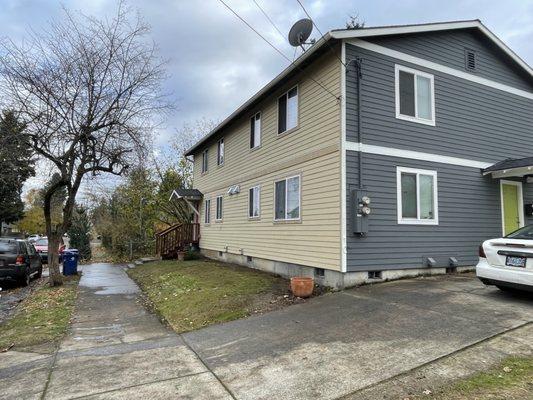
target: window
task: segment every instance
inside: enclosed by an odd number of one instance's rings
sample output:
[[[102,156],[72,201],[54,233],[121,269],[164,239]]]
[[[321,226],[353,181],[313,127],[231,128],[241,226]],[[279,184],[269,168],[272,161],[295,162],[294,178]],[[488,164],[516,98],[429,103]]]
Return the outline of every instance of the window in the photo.
[[[295,220],[300,219],[300,176],[296,176],[275,182],[275,220]]]
[[[250,148],[252,149],[261,146],[261,113],[259,112],[252,117],[251,118],[250,123],[251,121],[250,140]]]
[[[413,169],[409,168],[397,167],[397,190],[398,212],[398,223],[403,224],[423,224],[438,225],[437,176],[436,171],[422,170]]]
[[[218,196],[216,199],[216,216],[215,220],[220,221],[222,220],[223,214],[223,198],[222,196]]]
[[[219,165],[219,166],[224,164],[224,139],[222,138],[218,141],[217,150],[217,165]]]
[[[432,75],[401,66],[396,65],[396,118],[432,125],[435,126],[434,107],[434,79]]]
[[[208,170],[208,151],[206,148],[202,154],[202,173],[206,173]]]
[[[209,224],[210,222],[210,218],[211,200],[209,200],[211,199],[205,200],[204,219],[204,223],[206,224]]]
[[[281,96],[278,100],[278,134],[285,132],[294,128],[298,125],[298,87],[295,87],[290,90]]]
[[[249,218],[259,218],[260,216],[260,186],[256,186],[249,189],[249,210],[248,214]]]

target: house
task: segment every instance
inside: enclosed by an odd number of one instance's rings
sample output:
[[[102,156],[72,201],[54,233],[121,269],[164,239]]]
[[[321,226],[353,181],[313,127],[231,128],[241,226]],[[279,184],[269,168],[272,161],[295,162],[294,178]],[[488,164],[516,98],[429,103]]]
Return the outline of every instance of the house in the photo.
[[[200,248],[207,257],[234,262],[287,276],[308,275],[329,286],[344,287],[364,282],[430,273],[443,273],[472,267],[477,261],[478,246],[484,239],[505,235],[532,220],[533,189],[533,70],[478,20],[331,31],[186,153],[194,158],[194,186],[196,195],[192,203],[200,229]]]

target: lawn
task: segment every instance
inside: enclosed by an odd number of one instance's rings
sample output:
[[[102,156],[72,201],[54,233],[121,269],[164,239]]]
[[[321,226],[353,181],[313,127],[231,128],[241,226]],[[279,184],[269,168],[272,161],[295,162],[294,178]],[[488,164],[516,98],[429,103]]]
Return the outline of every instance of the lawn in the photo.
[[[0,326],[0,351],[12,347],[18,348],[58,341],[66,333],[74,306],[76,300],[78,279],[70,279],[65,281],[64,285],[59,287],[51,287],[47,285],[43,285],[29,295],[18,307],[14,315]]]
[[[492,368],[487,371],[478,373],[466,379],[457,382],[432,394],[420,398],[429,398],[441,400],[492,399],[520,400],[525,399],[531,399],[533,391],[533,357],[512,357],[507,359],[497,366]]]
[[[128,271],[130,275],[139,285],[147,297],[150,306],[178,332],[185,332],[216,323],[238,319],[253,314],[279,308],[296,301],[303,301],[289,296],[288,281],[270,274],[244,267],[206,260],[194,260],[192,261],[164,261],[144,264]]]

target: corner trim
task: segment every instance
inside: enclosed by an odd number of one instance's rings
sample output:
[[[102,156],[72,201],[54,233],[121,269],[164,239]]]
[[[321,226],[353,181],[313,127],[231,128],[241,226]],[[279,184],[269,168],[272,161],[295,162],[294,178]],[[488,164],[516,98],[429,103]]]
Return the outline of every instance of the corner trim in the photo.
[[[345,66],[346,64],[346,48],[345,41],[342,41],[341,46],[341,61],[340,71],[341,75],[340,79],[341,87],[341,172],[341,222],[340,226],[341,232],[341,249],[340,247],[341,272],[347,272],[347,205],[346,198],[347,194],[346,175],[346,112],[346,75],[347,71]]]

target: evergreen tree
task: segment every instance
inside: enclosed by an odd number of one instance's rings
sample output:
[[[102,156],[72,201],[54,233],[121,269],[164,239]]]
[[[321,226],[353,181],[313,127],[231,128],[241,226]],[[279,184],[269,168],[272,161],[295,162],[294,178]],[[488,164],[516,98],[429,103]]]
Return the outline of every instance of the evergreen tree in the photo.
[[[24,206],[21,198],[22,186],[27,179],[35,174],[34,167],[33,152],[31,148],[29,137],[25,132],[25,125],[19,121],[14,112],[10,111],[4,111],[0,118],[0,221],[10,223],[19,220],[23,215]]]
[[[73,215],[72,224],[68,231],[70,242],[70,247],[73,248],[78,249],[79,253],[80,259],[87,260],[91,259],[90,234],[91,226],[87,210],[82,206],[77,206]]]

